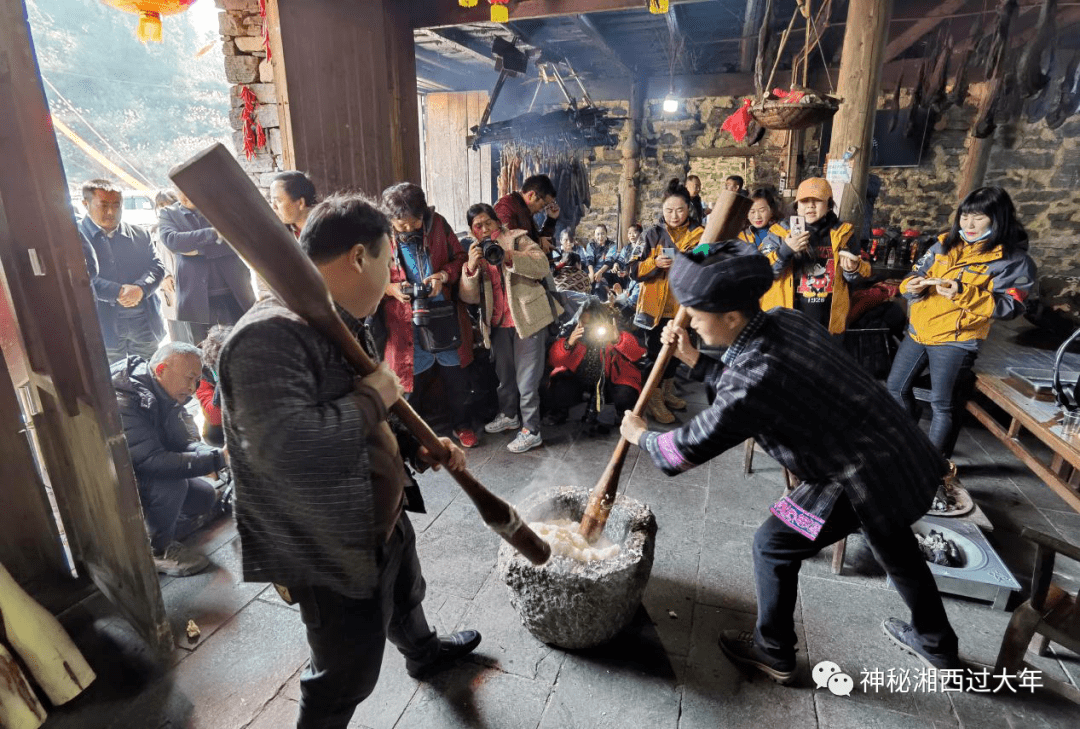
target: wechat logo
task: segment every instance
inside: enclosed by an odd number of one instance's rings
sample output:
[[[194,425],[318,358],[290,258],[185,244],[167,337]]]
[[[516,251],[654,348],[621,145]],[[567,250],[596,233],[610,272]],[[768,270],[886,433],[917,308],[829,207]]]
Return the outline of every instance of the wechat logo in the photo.
[[[854,682],[850,675],[844,673],[836,663],[829,661],[821,661],[812,669],[812,676],[817,688],[826,688],[833,694],[839,696],[848,696],[853,692]]]

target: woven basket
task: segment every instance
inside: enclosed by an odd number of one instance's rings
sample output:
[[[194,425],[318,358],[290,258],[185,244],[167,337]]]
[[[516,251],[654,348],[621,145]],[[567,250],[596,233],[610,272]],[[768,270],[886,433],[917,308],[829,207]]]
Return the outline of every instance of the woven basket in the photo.
[[[797,130],[817,125],[831,118],[838,110],[839,102],[831,97],[826,97],[825,100],[808,103],[787,103],[783,100],[767,100],[753,104],[750,108],[750,113],[761,126],[775,130]]]

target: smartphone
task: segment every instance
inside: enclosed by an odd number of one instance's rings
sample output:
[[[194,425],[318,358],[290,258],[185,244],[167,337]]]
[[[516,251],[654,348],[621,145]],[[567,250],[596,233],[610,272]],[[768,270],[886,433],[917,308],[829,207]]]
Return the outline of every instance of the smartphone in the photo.
[[[805,217],[800,215],[794,215],[790,217],[789,233],[793,236],[806,232],[806,224]]]
[[[676,247],[661,247],[661,254],[667,258],[674,259],[676,254]]]

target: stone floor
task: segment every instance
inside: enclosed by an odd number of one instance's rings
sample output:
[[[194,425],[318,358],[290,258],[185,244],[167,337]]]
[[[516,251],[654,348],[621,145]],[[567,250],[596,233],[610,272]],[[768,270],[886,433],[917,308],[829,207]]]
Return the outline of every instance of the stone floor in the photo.
[[[753,626],[755,605],[750,550],[752,535],[781,489],[779,467],[759,451],[752,476],[743,477],[741,447],[676,478],[665,478],[633,448],[624,471],[623,492],[652,505],[659,523],[654,571],[636,621],[608,646],[572,654],[539,643],[522,627],[494,568],[499,539],[484,527],[469,500],[445,474],[421,477],[429,513],[414,518],[422,564],[428,581],[427,615],[441,632],[472,626],[483,632],[483,642],[470,659],[422,684],[406,676],[401,656],[389,647],[377,690],[358,710],[350,727],[413,729],[480,727],[499,729],[770,727],[999,728],[1076,727],[1080,709],[1042,690],[1018,695],[863,691],[859,674],[874,669],[918,669],[919,664],[881,636],[881,619],[907,614],[859,538],[852,538],[843,575],[832,575],[829,549],[804,565],[797,614],[801,667],[795,688],[742,674],[717,650],[716,637],[723,628]],[[155,665],[129,627],[100,601],[90,601],[66,617],[100,678],[82,698],[51,713],[47,729],[157,728],[266,729],[294,726],[306,648],[300,616],[265,585],[240,582],[240,545],[232,524],[224,520],[191,542],[212,559],[213,569],[195,577],[161,580],[164,599],[177,636],[191,619],[202,629],[198,640],[179,639],[169,666]],[[966,428],[956,453],[964,482],[996,527],[990,538],[1021,583],[1028,585],[1033,553],[1015,534],[1028,525],[1080,544],[1080,518],[983,430]],[[536,488],[567,482],[591,487],[605,466],[616,438],[579,439],[572,425],[544,430],[545,446],[522,456],[505,451],[509,434],[483,437],[483,446],[468,453],[472,469],[489,488],[513,502]],[[960,638],[964,658],[991,665],[1010,614],[976,602],[946,598],[947,608]],[[855,678],[855,691],[845,698],[814,687],[809,668],[821,660],[832,660]],[[1035,663],[1050,675],[1080,683],[1080,657],[1060,651]],[[1080,581],[1080,565],[1062,560],[1059,571],[1075,590]],[[689,394],[691,411],[705,406],[702,393]]]

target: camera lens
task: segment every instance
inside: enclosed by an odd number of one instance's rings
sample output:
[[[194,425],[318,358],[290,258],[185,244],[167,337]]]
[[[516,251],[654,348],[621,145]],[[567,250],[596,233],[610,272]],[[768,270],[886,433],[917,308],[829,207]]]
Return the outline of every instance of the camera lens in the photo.
[[[490,265],[497,266],[501,265],[505,256],[505,251],[496,241],[488,239],[482,242],[482,254],[484,258]]]

